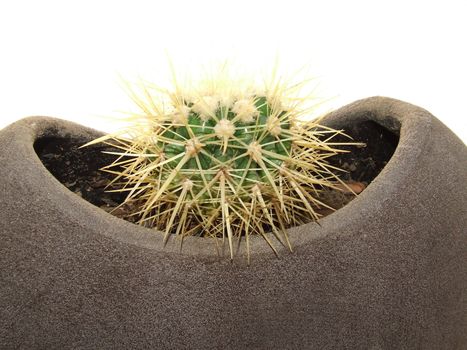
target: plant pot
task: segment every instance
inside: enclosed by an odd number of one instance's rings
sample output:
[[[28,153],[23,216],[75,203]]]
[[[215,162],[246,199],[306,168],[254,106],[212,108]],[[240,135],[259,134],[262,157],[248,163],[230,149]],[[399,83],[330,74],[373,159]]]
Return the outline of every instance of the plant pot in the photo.
[[[355,200],[320,221],[288,230],[295,252],[282,251],[277,259],[260,238],[251,240],[251,266],[242,259],[230,260],[216,256],[213,239],[191,238],[185,241],[182,252],[176,242],[163,247],[162,235],[114,217],[71,192],[54,177],[41,162],[36,152],[52,140],[69,139],[85,142],[99,135],[96,131],[68,122],[50,118],[26,118],[0,131],[0,177],[1,199],[0,224],[0,349],[182,349],[186,348],[257,349],[467,349],[467,148],[451,131],[425,110],[401,101],[379,97],[354,102],[326,117],[327,125],[348,130],[370,123],[399,139],[394,154],[381,172]]]

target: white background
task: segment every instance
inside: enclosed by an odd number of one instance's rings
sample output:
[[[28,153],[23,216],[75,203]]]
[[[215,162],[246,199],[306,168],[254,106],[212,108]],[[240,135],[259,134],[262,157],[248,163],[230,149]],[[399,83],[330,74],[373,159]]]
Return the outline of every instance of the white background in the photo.
[[[199,1],[136,1],[1,1],[0,3],[0,127],[28,115],[48,115],[72,120],[103,130],[112,130],[112,123],[98,116],[114,114],[118,110],[132,110],[133,106],[119,85],[118,73],[130,80],[139,75],[164,84],[168,71],[165,50],[179,68],[195,69],[200,64],[231,57],[252,71],[272,62],[277,52],[283,67],[293,70],[307,64],[319,79],[324,96],[333,97],[328,108],[336,108],[354,100],[375,95],[383,95],[405,100],[428,109],[467,142],[467,67],[467,12],[463,1],[253,1]]]

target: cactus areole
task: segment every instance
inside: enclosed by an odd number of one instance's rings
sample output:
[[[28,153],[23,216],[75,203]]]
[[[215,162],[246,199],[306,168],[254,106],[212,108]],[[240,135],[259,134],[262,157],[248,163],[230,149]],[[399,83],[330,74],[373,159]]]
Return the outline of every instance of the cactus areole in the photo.
[[[316,122],[302,120],[311,110],[301,107],[308,99],[287,97],[288,87],[276,83],[264,89],[245,92],[225,92],[225,86],[218,94],[215,88],[207,93],[198,91],[187,94],[178,90],[165,93],[165,99],[156,100],[148,87],[144,87],[146,100],[136,99],[143,112],[134,118],[133,126],[121,134],[107,135],[92,142],[106,142],[119,149],[116,161],[103,169],[115,173],[114,190],[127,193],[125,204],[131,203],[140,224],[163,231],[165,243],[174,234],[181,238],[191,235],[220,238],[229,245],[231,259],[233,255],[234,239],[245,240],[248,247],[250,234],[262,235],[275,253],[277,242],[293,250],[285,229],[319,219],[316,209],[329,207],[318,199],[323,188],[335,186],[339,180],[325,159],[339,152],[331,139],[340,132],[321,126]],[[272,232],[276,242],[267,237],[266,232]]]

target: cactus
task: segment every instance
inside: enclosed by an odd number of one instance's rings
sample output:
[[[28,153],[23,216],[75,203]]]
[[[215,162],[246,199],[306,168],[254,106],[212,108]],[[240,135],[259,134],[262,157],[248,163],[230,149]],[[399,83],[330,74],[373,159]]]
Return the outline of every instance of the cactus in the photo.
[[[176,82],[174,90],[162,90],[162,98],[157,100],[152,86],[148,84],[141,86],[146,100],[133,94],[143,113],[135,118],[134,125],[120,134],[106,135],[90,143],[105,142],[119,149],[116,160],[103,169],[114,174],[114,191],[127,192],[125,204],[130,203],[139,224],[162,231],[164,244],[174,235],[183,238],[190,235],[219,238],[228,244],[231,260],[234,256],[234,240],[245,240],[249,261],[250,235],[261,235],[277,255],[277,242],[293,251],[287,232],[288,227],[300,225],[320,218],[316,209],[329,206],[319,200],[319,192],[325,187],[334,187],[340,181],[335,174],[335,170],[325,159],[340,152],[331,139],[340,132],[320,125],[315,121],[304,121],[303,117],[309,114],[309,109],[302,107],[308,98],[294,98],[287,94],[294,89],[277,80],[262,89],[254,88],[234,89],[238,82],[210,79],[209,88],[184,91]]]

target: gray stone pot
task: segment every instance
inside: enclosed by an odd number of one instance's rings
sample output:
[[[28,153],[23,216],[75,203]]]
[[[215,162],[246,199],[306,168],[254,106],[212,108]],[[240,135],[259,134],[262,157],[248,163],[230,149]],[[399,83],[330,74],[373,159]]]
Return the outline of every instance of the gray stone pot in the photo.
[[[66,188],[43,166],[34,149],[36,140],[73,137],[84,141],[99,135],[95,131],[67,122],[49,118],[27,118],[0,131],[0,349],[7,349],[294,349],[467,349],[467,148],[454,134],[425,110],[397,100],[376,97],[355,102],[333,113],[327,119],[327,124],[346,129],[369,120],[400,137],[395,153],[382,171],[358,198],[319,222],[290,229],[290,236],[296,252],[282,251],[278,260],[261,240],[253,241],[251,267],[238,258],[234,263],[216,257],[211,240],[199,238],[185,242],[182,253],[176,243],[163,249],[161,235],[116,218],[80,198]]]

